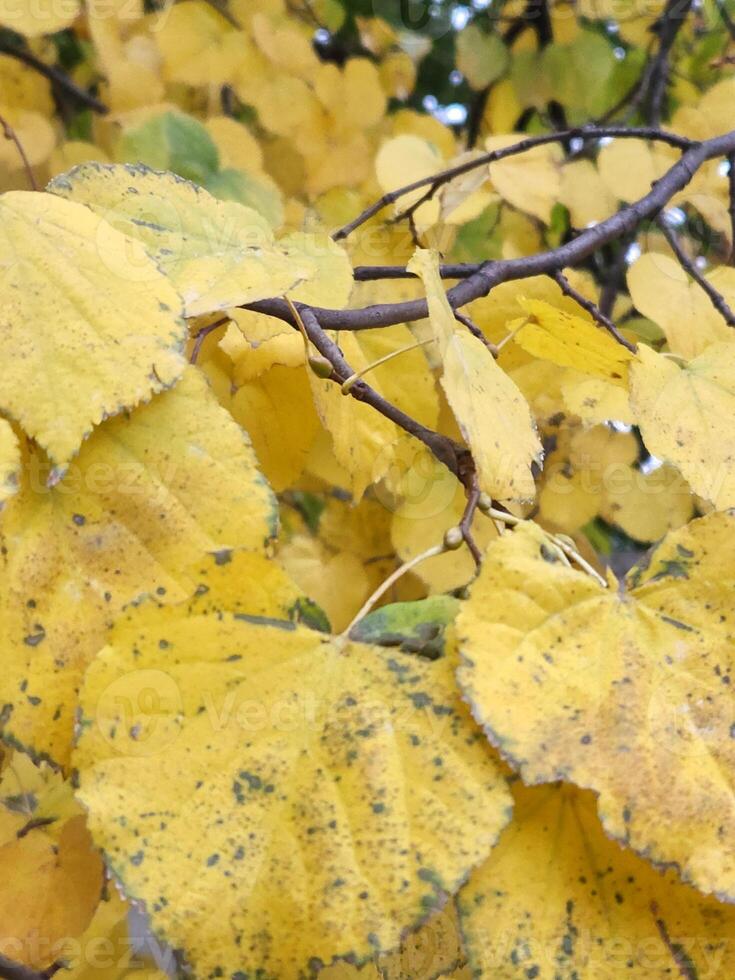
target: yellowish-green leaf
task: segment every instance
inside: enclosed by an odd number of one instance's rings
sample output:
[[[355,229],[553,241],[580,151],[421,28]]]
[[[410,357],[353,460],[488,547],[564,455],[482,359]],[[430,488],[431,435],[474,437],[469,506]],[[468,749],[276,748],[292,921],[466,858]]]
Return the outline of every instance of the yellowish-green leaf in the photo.
[[[404,929],[416,927],[488,852],[508,818],[509,795],[498,766],[457,695],[450,664],[335,639],[292,625],[257,626],[227,613],[203,617],[143,605],[117,624],[107,645],[87,672],[82,697],[82,733],[74,759],[92,832],[131,896],[146,901],[155,930],[173,946],[182,947],[197,976],[241,971],[293,980],[308,973],[312,963],[352,954],[359,961],[397,945]],[[158,699],[140,697],[152,685]]]
[[[427,295],[431,325],[443,363],[442,385],[459,426],[473,453],[482,489],[496,499],[531,499],[536,491],[530,465],[541,458],[542,450],[527,403],[514,383],[498,365],[487,347],[455,320],[440,279],[436,254],[418,248],[408,268],[423,280]]]
[[[270,224],[257,212],[236,202],[218,200],[203,189],[170,173],[160,173],[141,166],[103,164],[92,162],[75,168],[68,174],[55,178],[48,187],[53,193],[86,205],[124,234],[139,241],[182,293],[187,317],[202,314],[281,294],[299,282],[315,276],[319,266],[313,260],[274,243]],[[146,267],[134,268],[130,262],[130,289],[138,289],[150,273]]]
[[[519,302],[528,315],[528,322],[519,330],[514,339],[523,349],[537,357],[544,358],[562,366],[574,368],[579,371],[621,386],[626,386],[628,364],[634,356],[600,327],[587,319],[557,308],[542,300],[520,298]]]
[[[131,241],[84,206],[46,194],[16,191],[0,197],[0,266],[3,286],[0,304],[0,358],[5,367],[0,378],[0,407],[48,452],[54,466],[49,479],[57,481],[93,427],[107,417],[134,406],[174,383],[184,370],[183,348],[185,332],[179,295],[136,241]]]
[[[205,553],[234,548],[260,549],[275,532],[275,500],[256,468],[254,454],[244,433],[218,404],[201,376],[191,368],[179,384],[131,415],[106,422],[88,440],[63,481],[50,490],[45,487],[45,462],[36,452],[28,455],[22,490],[4,506],[0,528],[4,557],[0,573],[0,623],[4,641],[4,668],[0,682],[0,701],[11,706],[4,730],[16,740],[63,763],[68,759],[78,683],[85,665],[101,645],[108,621],[126,604],[147,591],[174,601],[184,599],[197,585],[187,568]]]
[[[637,360],[631,369],[631,404],[646,445],[653,454],[677,467],[695,492],[713,503],[719,509],[735,506],[735,432],[730,422],[735,411],[735,343],[715,343],[685,366],[644,346],[640,347]]]
[[[509,63],[509,53],[499,34],[486,32],[476,23],[472,23],[456,35],[456,68],[464,75],[471,86],[476,89],[482,89],[498,79],[505,71]]]
[[[630,851],[621,849],[604,835],[596,815],[594,795],[564,784],[530,788],[516,785],[514,819],[489,858],[471,877],[458,896],[461,924],[474,977],[489,980],[553,980],[562,976],[602,980],[670,980],[674,977],[725,978],[735,972],[735,953],[731,939],[735,925],[735,910],[679,882],[673,869],[661,873]]]
[[[678,866],[682,878],[704,891],[732,900],[735,896],[735,819],[731,789],[735,778],[734,698],[730,682],[735,667],[730,596],[735,585],[735,514],[720,511],[669,534],[656,550],[618,586],[613,579],[605,590],[590,577],[561,563],[538,528],[527,524],[491,545],[481,572],[456,622],[463,661],[457,676],[475,715],[492,741],[530,784],[564,779],[599,793],[599,813],[607,833],[659,864]]]

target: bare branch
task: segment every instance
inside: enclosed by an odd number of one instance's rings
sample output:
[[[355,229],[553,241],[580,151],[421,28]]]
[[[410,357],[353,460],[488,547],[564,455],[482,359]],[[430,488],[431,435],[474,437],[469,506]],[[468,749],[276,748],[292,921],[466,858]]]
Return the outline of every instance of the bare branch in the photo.
[[[0,127],[6,140],[13,142],[17,150],[27,177],[31,190],[38,191],[38,186],[29,161],[22,143],[14,129],[2,115],[0,115]]]
[[[548,251],[518,258],[485,262],[477,270],[449,290],[447,296],[451,306],[456,310],[487,294],[496,286],[504,282],[553,273],[564,268],[573,268],[604,245],[634,232],[642,222],[655,216],[675,194],[686,186],[700,167],[709,160],[735,154],[735,130],[690,146],[677,162],[655,183],[649,193],[605,220],[583,231],[570,241]],[[426,299],[422,298],[399,303],[379,304],[357,309],[341,310],[320,308],[314,310],[323,329],[361,330],[392,325],[425,318],[428,314]],[[294,323],[288,304],[279,297],[247,304],[246,308]]]
[[[728,156],[729,171],[728,176],[729,202],[729,211],[731,226],[731,240],[730,263],[735,265],[735,153]]]
[[[410,215],[423,203],[431,198],[439,188],[455,178],[473,170],[544,145],[578,139],[588,140],[608,137],[646,139],[661,142],[679,149],[686,150],[696,144],[687,138],[650,127],[632,127],[616,126],[596,127],[584,126],[526,138],[512,145],[479,155],[475,158],[413,182],[386,194],[346,225],[333,233],[332,238],[337,241],[346,238],[355,230],[386,207],[413,191],[426,187],[426,193],[393,220],[399,220]]]
[[[723,317],[729,326],[735,326],[735,316],[722,295],[702,274],[691,259],[687,256],[673,231],[668,226],[665,221],[658,218],[657,223],[680,264],[686,272],[702,289],[707,295],[713,306]]]

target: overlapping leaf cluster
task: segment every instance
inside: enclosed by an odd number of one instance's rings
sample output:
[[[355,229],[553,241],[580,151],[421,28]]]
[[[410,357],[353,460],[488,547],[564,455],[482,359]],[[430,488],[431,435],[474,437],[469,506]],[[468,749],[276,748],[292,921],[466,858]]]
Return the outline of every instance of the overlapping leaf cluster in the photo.
[[[504,4],[500,20],[483,5],[439,4],[433,23],[405,24],[392,4],[312,0],[186,0],[170,5],[90,2],[0,4],[0,355],[0,706],[0,975],[155,980],[181,972],[204,978],[383,978],[731,977],[735,968],[735,732],[733,599],[735,591],[735,322],[732,23],[726,2],[674,13],[671,4]]]

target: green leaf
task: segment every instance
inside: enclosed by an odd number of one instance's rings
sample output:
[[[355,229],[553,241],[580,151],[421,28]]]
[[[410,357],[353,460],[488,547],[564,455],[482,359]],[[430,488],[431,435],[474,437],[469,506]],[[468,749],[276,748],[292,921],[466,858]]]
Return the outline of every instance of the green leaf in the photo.
[[[446,628],[452,623],[459,609],[459,600],[449,595],[437,595],[421,600],[389,604],[374,611],[359,622],[350,633],[352,639],[383,646],[398,646],[402,652],[419,653],[431,659],[443,655]]]
[[[142,125],[123,134],[117,147],[116,157],[119,162],[143,163],[157,170],[168,170],[199,184],[205,184],[219,169],[219,158],[217,148],[203,125],[195,119],[180,112],[170,111],[146,121]]]

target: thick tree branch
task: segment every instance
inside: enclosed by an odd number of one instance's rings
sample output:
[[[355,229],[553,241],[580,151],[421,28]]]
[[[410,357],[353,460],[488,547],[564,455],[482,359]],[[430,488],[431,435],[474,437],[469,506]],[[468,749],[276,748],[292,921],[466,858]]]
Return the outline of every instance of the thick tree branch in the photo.
[[[701,288],[706,294],[714,307],[722,316],[729,326],[735,326],[735,316],[722,295],[702,274],[690,258],[686,254],[674,233],[665,222],[659,219],[657,223],[680,264],[685,271]]]
[[[476,271],[450,289],[447,295],[451,306],[456,309],[486,295],[496,286],[504,282],[523,279],[538,275],[548,275],[565,268],[572,268],[606,244],[634,232],[643,221],[655,217],[677,192],[683,189],[706,161],[735,154],[735,130],[690,146],[678,161],[655,183],[648,194],[598,224],[586,229],[569,242],[545,252],[519,258],[485,262]],[[427,301],[423,298],[399,303],[380,304],[358,309],[340,310],[319,308],[314,311],[323,329],[361,330],[392,325],[425,318],[427,314]],[[248,304],[246,308],[279,318],[295,326],[288,304],[279,297]]]
[[[332,238],[337,241],[344,239],[359,227],[382,210],[407,194],[422,188],[428,188],[425,194],[401,215],[397,216],[394,220],[409,216],[423,203],[428,200],[443,186],[455,178],[473,170],[528,151],[539,146],[577,139],[589,140],[609,137],[645,139],[664,143],[684,151],[697,144],[687,138],[652,127],[636,127],[614,126],[597,127],[584,126],[526,138],[510,146],[491,151],[435,174],[418,180],[385,194],[381,198],[346,225],[333,233]]]

